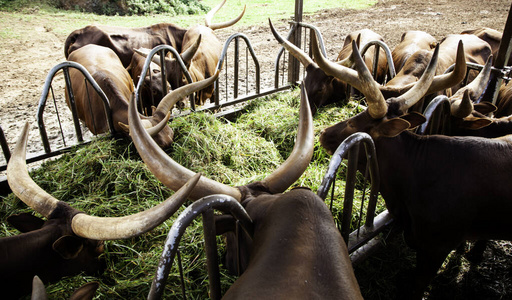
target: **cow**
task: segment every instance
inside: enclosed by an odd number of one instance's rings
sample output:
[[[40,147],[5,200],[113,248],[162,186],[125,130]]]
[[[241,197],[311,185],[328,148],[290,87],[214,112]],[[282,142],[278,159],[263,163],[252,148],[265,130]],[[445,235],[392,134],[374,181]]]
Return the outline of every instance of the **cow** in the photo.
[[[460,34],[469,34],[474,35],[481,39],[489,44],[492,50],[492,53],[495,58],[498,57],[498,53],[501,41],[503,34],[500,32],[494,29],[486,27],[464,31]],[[507,65],[510,66],[512,65],[512,52],[509,57]]]
[[[170,85],[166,82],[162,82],[162,71],[159,65],[153,62],[150,63],[148,74],[147,74],[141,79],[141,77],[145,61],[145,57],[136,52],[135,52],[132,57],[130,64],[126,69],[129,73],[136,87],[139,81],[139,80],[143,80],[139,94],[139,99],[142,104],[142,108],[144,115],[152,115],[152,107],[158,105],[163,97],[165,96]]]
[[[447,95],[450,96],[462,86],[453,82],[460,83],[462,78],[466,75],[466,62],[476,63],[483,65],[491,54],[489,45],[473,35],[449,35],[441,41],[439,48],[439,54],[436,72],[437,77],[426,95],[435,95],[449,88]],[[397,97],[412,87],[419,80],[432,56],[432,50],[426,47],[411,54],[395,77],[389,81],[383,86],[380,89],[385,98],[393,97]],[[409,55],[406,48],[399,47],[393,50],[394,60],[402,60]],[[432,97],[428,99],[420,101],[410,109],[418,111],[422,111],[424,107],[428,104]],[[452,80],[447,80],[442,77],[449,77],[445,73],[448,68],[455,64],[457,66],[450,74],[454,75]],[[468,80],[470,81],[476,76],[472,71]],[[438,86],[437,79],[444,83],[442,86]]]
[[[99,282],[90,282],[83,285],[74,291],[72,295],[69,298],[69,300],[93,300],[95,293],[99,286]],[[44,285],[40,278],[36,275],[33,279],[32,286],[31,300],[46,300],[48,299]]]
[[[134,93],[133,81],[114,51],[109,48],[93,44],[89,44],[71,53],[67,60],[81,64],[91,75],[103,91],[109,101],[114,128],[116,132],[127,135],[126,127],[122,125],[127,123],[128,102]],[[80,71],[72,68],[69,72],[78,116],[93,134],[108,132],[107,115],[102,100],[90,84],[86,84]],[[166,148],[172,144],[173,132],[167,125],[169,108],[162,101],[152,117],[140,116],[148,129],[152,131],[153,137],[161,147]],[[67,104],[71,107],[68,93],[66,93]]]
[[[276,40],[297,59],[300,61],[307,73],[303,81],[306,87],[311,110],[314,115],[319,107],[338,102],[344,104],[348,102],[347,93],[347,84],[344,82],[332,76],[325,74],[312,59],[305,52],[288,41],[278,34],[269,18],[270,28]],[[347,51],[345,46],[338,54],[339,64],[350,65],[349,55],[351,50],[349,46]],[[371,41],[371,37],[378,37],[379,35],[370,31],[360,31],[355,40],[360,41]],[[372,51],[374,51],[373,47],[368,50],[368,64],[373,58]],[[355,36],[348,34],[347,39],[353,40]],[[386,61],[385,59],[379,59],[379,65]],[[366,34],[370,35],[367,38]]]
[[[390,213],[403,228],[406,243],[416,251],[416,275],[411,299],[419,299],[450,251],[466,240],[511,239],[512,235],[508,229],[512,224],[507,215],[512,209],[511,191],[508,182],[512,168],[512,135],[491,139],[476,137],[451,137],[440,135],[420,136],[408,130],[426,121],[422,115],[415,112],[407,113],[408,108],[425,95],[434,76],[439,49],[436,47],[431,61],[424,74],[413,88],[399,97],[385,99],[360,58],[355,50],[356,71],[349,71],[325,59],[322,63],[330,64],[330,70],[338,70],[337,76],[343,76],[345,80],[352,82],[367,97],[368,108],[363,112],[326,129],[321,133],[320,144],[330,153],[334,152],[343,139],[356,132],[366,132],[374,139],[380,178],[380,191]]]
[[[219,5],[211,10],[205,18],[205,25],[196,25],[187,30],[183,37],[180,55],[187,68],[193,82],[199,81],[210,77],[215,73],[223,47],[223,45],[213,31],[234,25],[243,17],[246,7],[234,20],[216,24],[212,23],[212,19],[216,12],[225,4],[226,0],[223,0]],[[175,89],[187,84],[187,80],[178,62],[175,58],[165,57],[165,67],[167,71],[167,80],[173,89]],[[194,99],[194,103],[198,105],[204,105],[207,99],[214,103],[214,86],[208,86],[207,88],[197,93]],[[147,56],[149,49],[138,49],[140,53]],[[160,64],[160,59],[158,55],[153,57],[155,63]]]
[[[312,115],[309,109],[306,93],[303,88],[301,95],[301,104],[299,126],[295,145],[288,159],[276,170],[263,180],[238,187],[232,187],[203,177],[189,197],[194,200],[213,194],[223,194],[231,196],[242,203],[252,220],[254,227],[254,236],[251,244],[239,244],[247,255],[242,261],[248,260],[248,264],[240,266],[243,272],[223,297],[227,299],[269,298],[279,298],[362,299],[358,285],[351,265],[346,246],[324,202],[309,189],[298,188],[285,192],[301,175],[307,167],[312,156],[314,143]],[[178,164],[156,145],[144,131],[136,115],[136,110],[133,100],[130,104],[130,131],[136,148],[149,169],[162,183],[173,190],[179,188],[194,172]],[[235,253],[236,245],[227,244],[228,253]]]
[[[29,292],[33,277],[37,275],[45,283],[56,281],[65,276],[75,275],[83,271],[89,274],[102,272],[106,265],[98,257],[103,251],[103,240],[127,239],[141,235],[151,230],[165,221],[179,209],[198,180],[199,175],[190,180],[184,188],[153,208],[130,216],[103,218],[89,215],[72,207],[65,202],[58,200],[38,186],[29,175],[25,158],[29,127],[27,121],[17,142],[7,166],[7,179],[12,192],[23,202],[46,218],[46,222],[28,213],[13,216],[9,219],[23,234],[0,238],[0,288],[3,292],[2,296],[9,299],[21,296]]]
[[[512,84],[507,83],[503,83],[500,87],[497,98],[496,103],[497,109],[495,113],[494,114],[495,117],[504,117],[512,115]]]
[[[354,39],[356,41],[358,46],[362,47],[367,44],[374,41],[379,41],[384,42],[384,38],[380,35],[369,29],[362,29],[349,33],[345,38],[343,46],[338,55],[336,61],[350,67],[349,63],[352,49],[351,44]],[[384,83],[386,78],[386,74],[388,70],[388,65],[386,55],[384,49],[380,48],[378,58],[377,71],[374,77],[378,83]],[[365,53],[363,57],[366,64],[372,74],[374,73],[373,68],[376,47],[370,47]]]
[[[181,51],[182,41],[187,29],[181,27],[170,23],[160,23],[145,27],[133,28],[96,25],[90,25],[80,29],[75,30],[69,34],[65,41],[64,48],[64,53],[66,60],[72,52],[88,44],[94,44],[107,47],[113,50],[120,59],[125,68],[129,66],[135,49],[140,48],[147,48],[151,49],[159,45],[168,45],[174,47],[177,51]]]
[[[393,63],[397,72],[399,72],[403,67],[408,59],[415,53],[420,50],[425,50],[429,51],[434,49],[437,41],[434,37],[427,33],[423,31],[412,30],[406,32],[402,34],[400,42],[392,51]]]

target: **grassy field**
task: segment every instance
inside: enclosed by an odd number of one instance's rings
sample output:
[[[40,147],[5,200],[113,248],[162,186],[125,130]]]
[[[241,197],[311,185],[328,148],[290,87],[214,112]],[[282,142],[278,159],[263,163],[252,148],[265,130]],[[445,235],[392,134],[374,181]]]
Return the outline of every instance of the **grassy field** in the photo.
[[[164,14],[137,16],[104,16],[74,11],[66,11],[58,10],[44,6],[34,7],[30,5],[20,10],[21,14],[17,12],[0,12],[0,20],[3,25],[0,29],[0,37],[16,35],[17,27],[14,17],[20,20],[38,18],[42,24],[48,24],[56,34],[67,34],[77,28],[83,27],[92,23],[99,23],[104,25],[134,27],[146,26],[150,24],[165,22],[174,23],[186,27],[204,22],[204,14],[198,15],[188,15],[172,16]],[[265,24],[268,18],[275,19],[283,19],[292,18],[294,14],[294,1],[290,0],[279,1],[261,0],[244,1],[240,0],[229,0],[214,18],[214,22],[221,22],[232,19],[235,14],[243,10],[244,5],[248,5],[243,19],[235,26],[243,26]],[[374,4],[376,0],[344,0],[340,1],[328,0],[321,0],[317,1],[307,1],[304,5],[304,14],[312,13],[321,9],[326,9],[338,7],[362,9]],[[209,7],[215,7],[221,0],[203,0],[204,4]]]

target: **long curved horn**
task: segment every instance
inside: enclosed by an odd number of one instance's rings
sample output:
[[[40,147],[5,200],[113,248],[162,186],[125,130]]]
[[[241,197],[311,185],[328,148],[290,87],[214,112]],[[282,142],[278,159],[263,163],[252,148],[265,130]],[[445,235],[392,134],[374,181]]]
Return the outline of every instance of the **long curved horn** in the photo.
[[[153,116],[159,120],[165,116],[172,108],[176,103],[187,96],[192,93],[203,89],[213,84],[220,74],[220,69],[214,75],[204,80],[199,81],[188,84],[177,89],[168,94],[161,100],[156,109],[153,113]]]
[[[415,85],[409,90],[405,93],[395,99],[396,102],[401,103],[401,108],[404,112],[411,107],[422,98],[423,98],[429,89],[432,82],[434,78],[438,59],[439,51],[439,45],[437,45],[435,49],[432,57],[426,69],[421,77]]]
[[[197,173],[181,188],[163,202],[145,211],[132,215],[121,217],[97,217],[88,215],[84,213],[78,214],[72,219],[71,227],[76,235],[90,239],[101,240],[106,240],[125,239],[135,237],[145,233],[156,227],[165,221],[175,213],[185,201],[196,185],[199,180],[201,175]]]
[[[269,18],[269,22],[271,30],[275,38],[278,42],[280,44],[287,50],[297,59],[299,60],[304,67],[305,68],[314,63],[312,59],[303,51],[282,37],[278,34],[272,23],[270,19]]]
[[[461,118],[467,117],[473,110],[473,101],[476,101],[479,96],[484,92],[489,80],[492,67],[492,59],[493,61],[492,54],[488,59],[485,65],[476,78],[470,83],[467,86],[460,89],[450,98],[451,106],[451,114],[456,117]]]
[[[462,41],[459,41],[457,52],[455,66],[451,73],[435,76],[428,90],[425,94],[429,94],[444,90],[456,85],[461,82],[464,78],[467,70],[466,63],[464,48]]]
[[[148,210],[133,215],[122,217],[95,217],[79,212],[72,217],[71,224],[73,232],[77,235],[86,238],[98,240],[127,239],[142,234],[156,227],[175,213],[177,209],[181,206],[195,186],[201,176],[198,174],[191,178],[189,182],[182,188],[162,203]],[[26,162],[26,147],[28,136],[28,122],[27,122],[17,143],[8,164],[7,171],[8,182],[14,194],[29,206],[47,218],[51,217],[57,206],[70,206],[66,203],[58,200],[39,187],[31,178],[28,173]]]
[[[244,5],[243,11],[235,18],[229,21],[224,22],[222,23],[218,23],[212,24],[211,22],[213,18],[213,17],[224,4],[225,4],[226,0],[223,0],[221,3],[208,12],[206,16],[205,17],[205,25],[211,29],[214,30],[225,28],[231,26],[235,24],[242,18],[245,13],[246,9],[246,5]]]
[[[459,41],[457,50],[455,66],[453,70],[449,73],[435,76],[429,88],[425,94],[426,95],[438,92],[447,89],[456,85],[462,81],[465,77],[467,68],[465,55],[462,41]],[[398,87],[390,86],[381,86],[380,88],[382,92],[387,92],[393,94],[402,94],[411,89],[419,82],[413,82],[406,85]]]
[[[189,66],[192,59],[196,53],[198,49],[201,42],[202,36],[201,34],[200,34],[193,45],[191,46],[182,53],[180,55],[185,65]]]
[[[134,143],[140,155],[150,170],[164,185],[173,190],[178,188],[195,173],[180,165],[171,158],[153,141],[142,127],[138,119],[134,101],[130,101],[129,116],[130,132]],[[301,94],[301,108],[297,141],[290,156],[279,168],[262,181],[268,187],[270,192],[275,193],[284,191],[300,177],[309,164],[312,155],[313,147],[313,135],[312,116],[304,89]],[[209,179],[202,176],[194,190],[191,194],[190,198],[196,200],[212,194],[226,194],[231,196],[239,201],[243,200],[240,190]],[[187,86],[185,86],[172,92],[173,93]]]
[[[303,83],[301,86],[301,97],[299,125],[296,142],[290,155],[286,161],[275,171],[263,180],[264,184],[269,188],[271,194],[284,192],[289,187],[301,176],[308,166],[313,155],[314,145],[313,120],[306,91],[304,84]]]
[[[195,173],[177,163],[162,150],[143,128],[138,116],[136,105],[132,99],[129,106],[129,116],[130,134],[135,145],[141,157],[150,170],[164,185],[173,190],[177,190],[184,185],[187,180],[192,177]],[[226,194],[231,196],[240,201],[242,196],[238,189],[219,183],[205,177],[201,177],[196,187],[190,195],[191,199],[196,200],[208,195],[215,194]],[[168,106],[172,107],[176,102],[191,93],[204,88],[206,82],[214,83],[210,78],[201,81],[183,86],[169,93],[161,102],[157,110],[166,110]],[[167,102],[162,107],[162,102]]]
[[[26,162],[26,147],[28,136],[29,123],[26,122],[21,134],[17,141],[17,142],[7,166],[7,177],[8,183],[13,193],[27,205],[48,219],[58,205],[59,201],[42,189],[29,177]]]

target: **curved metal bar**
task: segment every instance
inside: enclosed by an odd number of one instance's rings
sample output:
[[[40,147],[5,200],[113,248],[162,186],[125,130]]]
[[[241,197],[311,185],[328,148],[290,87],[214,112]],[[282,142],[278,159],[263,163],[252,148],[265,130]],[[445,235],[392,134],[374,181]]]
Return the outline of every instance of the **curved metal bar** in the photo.
[[[318,28],[313,25],[301,22],[298,23],[298,24],[303,27],[308,28],[315,31],[316,35],[318,39],[319,46],[321,50],[324,57],[328,57],[327,56],[323,39],[322,35]]]
[[[370,198],[367,211],[366,226],[372,226],[374,218],[380,182],[379,172],[374,142],[368,134],[363,132],[358,132],[349,136],[341,143],[333,154],[326,173],[318,190],[317,194],[320,198],[325,199],[343,159],[348,153],[349,164],[345,194],[345,200],[341,232],[345,242],[349,243],[350,217],[352,211],[353,193],[360,143],[364,144],[369,166],[371,185]]]
[[[301,22],[291,22],[289,23],[293,25],[292,26],[286,38],[288,41],[291,38],[297,28],[297,26],[301,26],[310,29],[310,30],[314,30],[317,36],[320,48],[324,56],[327,56],[323,39],[322,35],[318,28],[312,25]],[[281,47],[276,57],[275,62],[275,66],[274,70],[275,76],[275,82],[274,87],[277,88],[279,87],[279,63],[281,58],[285,51],[285,47]]]
[[[423,115],[426,117],[426,121],[417,128],[416,133],[420,135],[425,135],[428,125],[436,126],[436,132],[439,128],[439,124],[433,124],[434,120],[435,112],[439,112],[439,109],[441,109],[441,112],[446,112],[450,113],[450,103],[449,98],[445,95],[439,95],[432,100],[427,106],[424,111]],[[445,119],[444,117],[440,119]]]
[[[253,47],[249,39],[245,34],[241,33],[235,33],[226,40],[217,65],[216,67],[216,71],[221,70],[225,59],[227,55],[228,47],[234,39],[236,42],[236,51],[238,51],[238,41],[240,38],[244,40],[254,62],[256,70],[256,94],[260,93],[261,78],[260,71],[260,64]],[[218,80],[216,80],[214,84],[215,96],[216,105],[219,105],[219,95]]]
[[[365,54],[369,47],[373,45],[377,47],[382,47],[385,52],[387,61],[388,63],[389,73],[391,78],[390,79],[394,78],[396,76],[396,72],[392,57],[391,51],[387,44],[381,41],[375,40],[376,41],[371,41],[367,43],[362,47],[360,51],[361,55]],[[378,57],[378,51],[376,51],[376,57]],[[376,64],[377,59],[375,59],[374,62]],[[376,68],[373,69],[376,70]]]
[[[91,84],[103,101],[106,112],[109,128],[111,133],[115,132],[112,118],[112,114],[109,101],[105,94],[84,66],[78,63],[70,61],[65,61],[53,67],[48,74],[45,81],[42,94],[39,101],[37,114],[36,118],[38,123],[40,133],[44,147],[46,153],[50,153],[51,149],[49,143],[48,138],[43,119],[44,110],[50,87],[54,77],[59,70],[71,67],[80,71]],[[69,75],[65,70],[66,82],[70,82]],[[75,128],[78,122],[75,117]],[[71,88],[68,92],[72,94]]]
[[[140,78],[136,86],[135,91],[135,98],[138,103],[139,111],[142,112],[142,102],[140,98],[140,89],[142,88],[143,82],[146,75],[148,71],[153,57],[157,52],[161,52],[160,56],[162,60],[163,59],[165,51],[169,51],[173,54],[186,78],[189,84],[193,82],[193,81],[189,72],[186,66],[177,50],[171,46],[167,45],[158,45],[151,50],[147,56],[144,63]],[[165,85],[168,80],[164,77],[168,70],[165,70],[164,64],[161,65],[164,70],[162,70],[162,81]],[[192,95],[190,97],[191,107],[195,107]]]
[[[246,232],[252,237],[253,235],[253,225],[251,219],[245,210],[237,200],[230,196],[217,194],[204,197],[196,201],[186,208],[178,217],[173,224],[168,234],[160,260],[148,297],[148,299],[161,299],[163,295],[164,287],[170,271],[180,240],[188,225],[200,214],[211,209],[217,209],[226,213],[231,213],[240,223]]]

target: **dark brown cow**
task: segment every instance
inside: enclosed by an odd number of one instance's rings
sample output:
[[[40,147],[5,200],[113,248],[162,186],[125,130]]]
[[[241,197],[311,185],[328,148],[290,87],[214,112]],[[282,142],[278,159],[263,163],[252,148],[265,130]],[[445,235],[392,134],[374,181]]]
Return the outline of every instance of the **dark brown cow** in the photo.
[[[133,96],[134,88],[132,80],[130,76],[115,53],[109,48],[92,44],[83,47],[71,53],[69,57],[69,61],[73,61],[78,63],[85,67],[104,92],[110,103],[114,125],[116,132],[127,134],[126,128],[121,124],[127,124],[128,101]],[[77,69],[71,69],[70,74],[71,82],[74,93],[78,116],[86,125],[93,134],[108,132],[109,129],[103,102],[91,85],[84,82],[84,76]],[[153,137],[161,147],[168,147],[172,144],[173,133],[172,129],[166,125],[167,117],[170,108],[162,101],[152,118],[141,116],[143,118],[146,128],[151,128]],[[66,99],[69,105],[69,98],[66,92]]]
[[[374,140],[376,148],[381,182],[380,191],[391,214],[404,227],[404,234],[407,244],[417,250],[416,274],[413,299],[421,299],[423,292],[450,251],[466,240],[511,239],[512,235],[509,229],[512,223],[507,216],[512,209],[512,201],[509,180],[512,167],[512,135],[494,139],[475,137],[450,137],[438,135],[426,136],[419,136],[407,130],[425,121],[423,116],[417,113],[406,113],[407,109],[423,96],[428,89],[434,75],[439,49],[436,49],[432,61],[416,86],[398,98],[385,99],[360,58],[356,56],[356,73],[347,72],[335,64],[327,62],[331,67],[340,69],[339,74],[355,84],[366,96],[369,108],[356,116],[325,129],[320,138],[320,142],[328,152],[333,152],[343,139],[355,132],[367,132]]]
[[[27,213],[9,218],[24,233],[0,239],[0,287],[3,297],[10,299],[29,293],[33,277],[37,275],[45,282],[55,281],[65,276],[75,275],[83,271],[90,273],[103,272],[104,264],[97,258],[103,251],[103,240],[127,239],[138,236],[154,228],[169,218],[184,202],[197,181],[198,177],[194,178],[181,190],[154,208],[130,216],[105,218],[90,216],[70,206],[65,202],[56,199],[38,186],[29,176],[25,159],[29,125],[26,123],[7,166],[7,178],[11,189],[16,196],[26,204],[46,218],[46,222]]]
[[[393,61],[396,71],[399,72],[403,67],[408,59],[415,53],[420,50],[433,50],[437,44],[437,40],[429,34],[425,32],[421,31],[407,31],[402,35],[400,43],[393,49],[392,53]]]
[[[67,38],[64,45],[64,52],[66,59],[74,51],[88,44],[94,44],[110,48],[114,51],[121,60],[124,67],[128,67],[135,49],[140,48],[147,48],[151,49],[159,45],[165,44],[174,47],[177,51],[181,51],[182,40],[187,30],[171,23],[161,23],[146,27],[134,28],[90,25],[80,29],[74,30]]]
[[[262,181],[235,188],[202,177],[190,198],[196,200],[212,194],[224,194],[232,196],[245,206],[254,223],[254,238],[251,245],[240,245],[241,249],[247,247],[249,254],[248,265],[241,276],[226,293],[225,299],[275,298],[332,299],[362,299],[350,262],[346,246],[333,221],[332,217],[323,201],[308,189],[296,189],[283,193],[292,184],[298,179],[307,167],[312,156],[314,139],[312,117],[304,90],[301,94],[301,105],[299,127],[295,146],[289,158],[275,171]],[[172,189],[177,189],[194,173],[175,162],[150,139],[141,126],[136,116],[136,110],[132,100],[130,108],[130,131],[137,149],[150,170],[163,184]],[[236,245],[228,244],[228,252],[234,251]]]
[[[224,4],[227,0],[223,0],[219,5],[211,10],[207,15],[205,19],[205,25],[196,25],[187,30],[182,41],[182,49],[180,55],[190,74],[192,81],[196,82],[210,77],[215,73],[223,47],[223,45],[214,33],[214,30],[228,27],[237,23],[243,16],[245,12],[245,7],[240,15],[234,19],[225,23],[213,24],[211,22],[214,15]],[[183,72],[176,59],[167,57],[165,59],[165,67],[167,71],[167,80],[171,85],[173,89],[186,85],[188,82],[183,73]],[[194,102],[198,105],[204,105],[207,99],[214,103],[214,86],[212,85],[203,90],[198,92],[195,96]],[[149,49],[139,49],[140,53],[147,56]],[[160,65],[160,58],[156,55],[153,61]]]
[[[347,84],[344,82],[332,76],[325,74],[311,58],[302,50],[280,36],[275,29],[271,21],[269,20],[271,30],[276,40],[297,59],[299,60],[306,70],[307,74],[303,81],[308,92],[308,97],[312,113],[315,114],[318,108],[332,103],[341,102],[341,104],[348,102],[347,95]],[[346,39],[354,40],[354,38],[361,43],[372,41],[372,38],[380,39],[378,34],[368,30],[358,32],[356,36],[349,34]],[[348,59],[351,52],[350,46],[345,46],[340,52],[338,58],[340,59],[339,63],[345,65],[350,65],[351,61]],[[374,46],[367,51],[367,62],[373,67],[373,56]],[[379,59],[379,74],[385,74],[387,68],[382,72],[382,63],[386,64],[385,56]]]

